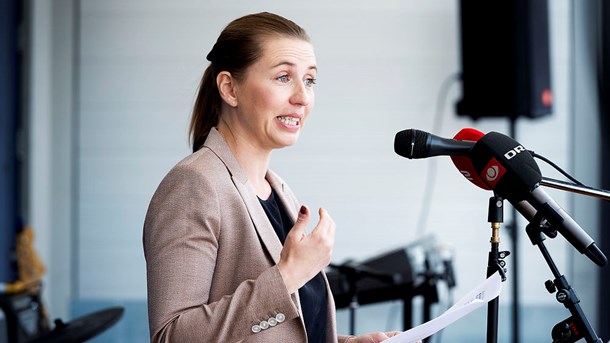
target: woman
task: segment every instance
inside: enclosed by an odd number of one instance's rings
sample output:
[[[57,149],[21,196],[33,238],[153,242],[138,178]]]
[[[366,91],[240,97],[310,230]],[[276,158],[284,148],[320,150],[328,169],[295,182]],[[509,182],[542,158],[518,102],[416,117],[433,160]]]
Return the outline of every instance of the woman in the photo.
[[[305,231],[311,216],[309,209],[300,205],[287,185],[268,168],[272,150],[294,145],[314,103],[314,86],[317,72],[314,50],[304,30],[285,18],[269,13],[259,13],[236,19],[224,29],[207,58],[211,62],[201,81],[191,121],[192,154],[176,165],[162,181],[151,201],[144,225],[144,248],[147,265],[149,314],[151,341],[160,342],[379,342],[394,334],[374,333],[358,337],[338,336],[335,331],[335,315],[333,299],[323,269],[330,263],[336,225],[324,209],[319,210],[320,219],[310,234]]]

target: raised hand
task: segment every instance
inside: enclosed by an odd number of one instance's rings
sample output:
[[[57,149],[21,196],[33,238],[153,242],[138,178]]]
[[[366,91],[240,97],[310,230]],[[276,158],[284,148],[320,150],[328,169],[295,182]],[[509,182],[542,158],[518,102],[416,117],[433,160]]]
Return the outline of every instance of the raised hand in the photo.
[[[278,265],[281,275],[290,294],[295,292],[318,273],[328,266],[331,260],[333,247],[335,238],[335,223],[326,210],[320,207],[319,212],[320,220],[310,234],[305,233],[310,217],[309,209],[303,205],[300,210],[295,224],[288,234],[283,247]]]

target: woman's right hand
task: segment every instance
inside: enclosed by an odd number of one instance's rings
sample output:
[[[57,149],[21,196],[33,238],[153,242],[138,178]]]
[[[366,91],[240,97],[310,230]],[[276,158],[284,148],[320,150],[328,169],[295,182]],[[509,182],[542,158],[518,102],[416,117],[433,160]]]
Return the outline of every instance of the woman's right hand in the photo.
[[[310,212],[306,206],[301,206],[297,219],[295,224],[288,234],[283,247],[278,265],[281,275],[290,294],[294,293],[317,274],[330,264],[335,237],[335,223],[326,210],[320,208],[319,212],[320,218],[319,222],[309,235],[305,232],[309,222]]]

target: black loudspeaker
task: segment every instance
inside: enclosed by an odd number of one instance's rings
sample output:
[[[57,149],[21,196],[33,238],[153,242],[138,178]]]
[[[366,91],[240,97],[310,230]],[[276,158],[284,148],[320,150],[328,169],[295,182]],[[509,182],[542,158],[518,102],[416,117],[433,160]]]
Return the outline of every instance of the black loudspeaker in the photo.
[[[463,90],[462,98],[457,104],[457,114],[476,119],[482,117],[504,117],[515,118],[522,116],[537,118],[551,113],[553,100],[552,94],[549,61],[548,9],[547,0],[476,1],[471,0],[460,0],[462,86]]]
[[[356,293],[359,305],[409,298],[415,295],[416,282],[419,282],[410,257],[406,249],[396,249],[358,264],[354,263],[349,263],[334,267],[327,275],[337,309],[349,307],[352,301],[351,286]],[[354,281],[354,285],[349,284]]]

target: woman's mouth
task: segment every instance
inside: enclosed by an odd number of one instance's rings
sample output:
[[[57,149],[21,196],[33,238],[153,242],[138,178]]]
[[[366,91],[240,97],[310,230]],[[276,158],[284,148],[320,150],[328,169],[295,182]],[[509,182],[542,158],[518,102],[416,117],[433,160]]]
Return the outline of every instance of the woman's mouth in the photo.
[[[288,116],[277,116],[278,120],[285,124],[289,126],[299,126],[300,122],[300,118],[296,117]]]

